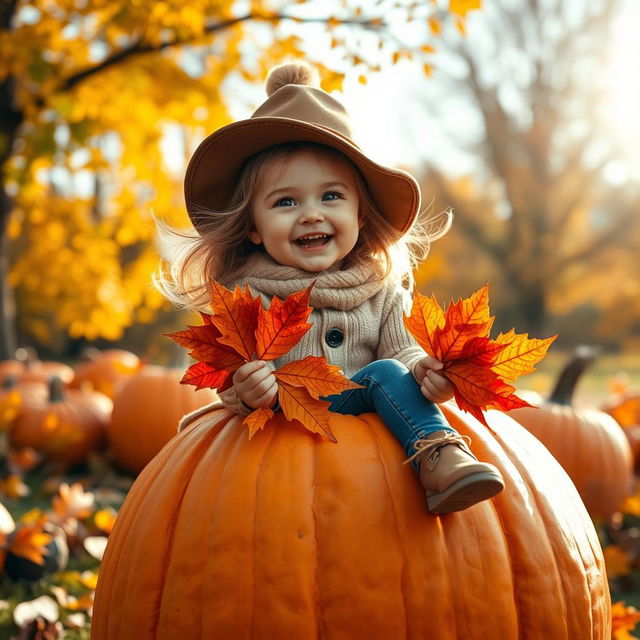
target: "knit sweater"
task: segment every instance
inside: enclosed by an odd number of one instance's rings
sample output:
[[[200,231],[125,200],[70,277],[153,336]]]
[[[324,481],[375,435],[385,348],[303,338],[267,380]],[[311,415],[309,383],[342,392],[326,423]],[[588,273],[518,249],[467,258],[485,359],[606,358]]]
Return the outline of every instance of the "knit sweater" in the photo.
[[[397,359],[413,372],[414,365],[426,354],[404,327],[403,316],[411,304],[409,292],[392,278],[384,278],[377,263],[371,261],[344,269],[335,268],[319,273],[312,273],[293,267],[279,264],[263,253],[256,253],[249,257],[241,277],[235,282],[223,282],[228,287],[247,282],[254,295],[259,294],[266,308],[274,296],[284,299],[291,294],[306,288],[315,280],[309,302],[313,309],[309,319],[313,326],[285,356],[273,361],[275,368],[310,355],[326,357],[329,364],[339,366],[346,376],[350,377],[367,364],[379,359]],[[251,411],[238,399],[235,389],[231,388],[219,394],[224,406],[246,416]]]

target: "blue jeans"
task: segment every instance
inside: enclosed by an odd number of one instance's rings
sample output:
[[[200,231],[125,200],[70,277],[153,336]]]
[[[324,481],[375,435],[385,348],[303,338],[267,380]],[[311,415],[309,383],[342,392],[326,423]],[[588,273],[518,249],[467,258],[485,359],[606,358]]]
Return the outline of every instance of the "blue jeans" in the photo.
[[[364,387],[328,396],[322,399],[332,402],[328,410],[338,413],[356,415],[367,412],[376,412],[403,447],[408,457],[415,453],[414,443],[429,434],[440,430],[455,431],[448,423],[438,406],[424,397],[412,373],[399,361],[391,359],[373,361],[358,371],[351,379]],[[418,465],[415,459],[411,462],[417,471]]]

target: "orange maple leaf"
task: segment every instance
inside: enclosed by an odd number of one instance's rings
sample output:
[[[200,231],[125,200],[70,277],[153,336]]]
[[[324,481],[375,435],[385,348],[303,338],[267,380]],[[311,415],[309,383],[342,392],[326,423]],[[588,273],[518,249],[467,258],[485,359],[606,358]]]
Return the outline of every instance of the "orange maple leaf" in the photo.
[[[23,524],[17,529],[13,535],[8,549],[15,555],[25,558],[37,564],[44,565],[44,556],[49,553],[46,547],[52,539],[50,535],[43,530],[46,523],[45,519],[41,518],[37,522],[30,524]]]
[[[445,313],[432,295],[430,299],[416,291],[411,314],[405,317],[405,325],[425,351],[442,362],[444,366],[441,372],[453,384],[455,400],[460,408],[470,413],[486,425],[483,410],[494,409],[505,411],[530,405],[515,395],[515,388],[510,384],[521,375],[535,371],[535,366],[546,354],[548,348],[557,336],[546,339],[531,339],[525,334],[517,334],[512,330],[494,340],[488,337],[494,320],[489,311],[488,285],[484,285],[469,298],[451,302]]]
[[[178,344],[191,350],[188,356],[203,362],[214,362],[219,366],[230,369],[239,367],[246,360],[232,348],[219,342],[222,333],[213,321],[213,316],[200,312],[205,325],[189,326],[187,330],[176,332],[170,335]]]
[[[626,606],[623,601],[618,601],[612,605],[612,637],[616,640],[623,640],[636,638],[628,633],[634,630],[640,620],[640,613],[634,606]]]
[[[249,438],[250,440],[257,431],[263,429],[269,420],[274,417],[275,414],[273,410],[269,408],[262,407],[253,411],[244,418],[243,422],[249,429]]]
[[[290,362],[274,372],[278,381],[294,386],[304,387],[314,399],[334,394],[338,394],[349,389],[362,388],[362,385],[353,382],[344,376],[339,367],[332,365],[328,365],[324,357],[308,356],[301,360]]]
[[[314,283],[306,289],[290,295],[284,302],[277,297],[273,298],[268,310],[259,308],[256,334],[258,359],[273,360],[287,353],[302,337],[312,326],[307,319],[312,310],[308,303],[310,293]]]
[[[337,441],[330,428],[329,423],[330,412],[328,410],[330,403],[312,397],[306,388],[289,384],[285,382],[279,382],[278,397],[281,408],[287,420],[299,422],[308,430],[325,436],[334,443]]]
[[[237,286],[232,292],[213,280],[211,286],[211,305],[214,310],[212,321],[221,334],[218,338],[219,343],[230,347],[247,361],[252,360],[256,350],[256,331],[258,320],[257,314],[262,305],[259,298],[253,298],[247,285],[244,291]]]
[[[180,383],[194,385],[198,389],[209,387],[224,391],[232,386],[232,375],[242,364],[256,359],[273,360],[285,355],[312,326],[307,320],[312,310],[308,302],[313,283],[306,289],[292,294],[283,301],[274,296],[268,309],[264,309],[259,297],[253,298],[247,285],[244,291],[238,287],[232,292],[216,282],[211,283],[211,306],[213,315],[201,313],[204,324],[166,335],[189,350],[189,355],[198,361],[187,369]],[[328,402],[320,400],[321,397],[360,387],[346,378],[338,367],[329,365],[325,357],[310,357],[289,363],[275,371],[279,386],[278,396],[281,408],[287,419],[297,421],[312,432],[322,434],[335,441],[329,427]],[[248,427],[250,438],[266,426],[275,413],[269,408],[260,408],[247,415],[242,423]]]

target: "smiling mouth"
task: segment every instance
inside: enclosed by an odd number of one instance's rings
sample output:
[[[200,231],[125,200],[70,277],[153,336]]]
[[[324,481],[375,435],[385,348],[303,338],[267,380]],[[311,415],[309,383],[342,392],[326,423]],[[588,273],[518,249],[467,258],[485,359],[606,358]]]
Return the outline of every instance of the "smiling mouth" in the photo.
[[[306,236],[298,238],[293,242],[298,246],[304,248],[308,248],[322,246],[326,244],[330,241],[333,236],[326,234],[311,234]]]

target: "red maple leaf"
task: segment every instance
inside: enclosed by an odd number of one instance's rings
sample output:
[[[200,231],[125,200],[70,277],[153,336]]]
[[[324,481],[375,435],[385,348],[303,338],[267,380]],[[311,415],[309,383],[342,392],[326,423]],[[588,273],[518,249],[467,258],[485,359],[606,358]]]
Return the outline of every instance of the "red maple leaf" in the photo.
[[[455,400],[460,408],[470,413],[486,425],[483,410],[492,409],[505,411],[530,405],[515,395],[515,388],[510,384],[521,375],[535,371],[535,366],[546,354],[548,348],[557,336],[545,339],[533,339],[524,334],[517,334],[512,330],[506,334],[500,334],[495,341],[489,337],[494,320],[489,311],[488,284],[468,298],[451,302],[445,313],[434,297],[428,298],[416,291],[411,314],[405,317],[405,325],[425,351],[442,362],[444,366],[441,372],[453,384]]]
[[[199,389],[208,387],[223,391],[233,386],[232,375],[242,364],[256,359],[273,360],[283,356],[299,341],[312,325],[307,320],[312,310],[308,302],[313,283],[306,289],[292,294],[283,301],[274,296],[268,309],[264,310],[259,297],[253,298],[247,285],[244,290],[237,287],[232,292],[216,282],[212,282],[211,291],[212,315],[201,313],[204,324],[166,335],[189,350],[189,355],[198,362],[189,367],[181,382],[194,385]],[[329,403],[319,398],[361,386],[347,379],[337,367],[329,365],[324,357],[309,356],[289,363],[274,372],[278,382],[278,401],[287,420],[299,422],[310,431],[323,435],[336,442],[329,426]],[[259,408],[248,415],[243,422],[249,428],[249,438],[265,427],[274,415],[273,409]]]

